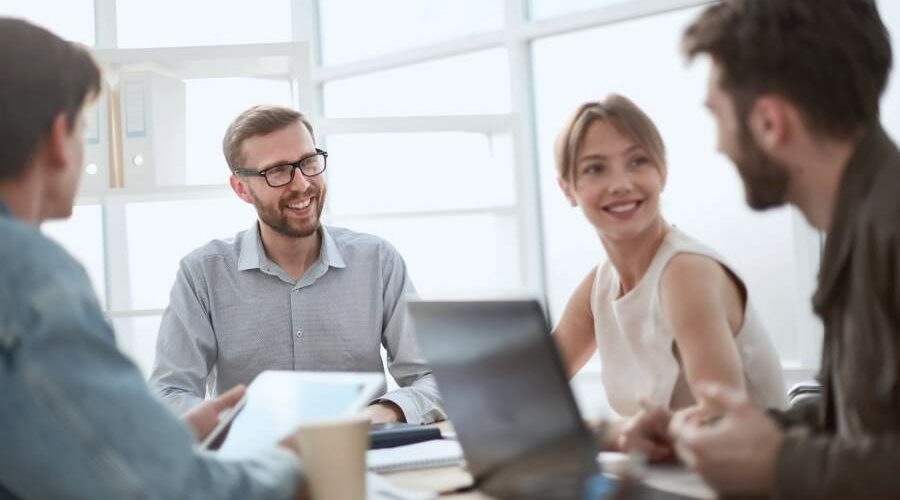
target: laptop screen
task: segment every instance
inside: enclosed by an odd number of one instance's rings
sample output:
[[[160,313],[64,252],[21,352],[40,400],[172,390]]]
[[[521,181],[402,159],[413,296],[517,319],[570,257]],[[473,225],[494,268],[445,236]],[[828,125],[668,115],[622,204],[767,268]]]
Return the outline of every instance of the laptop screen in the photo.
[[[410,301],[410,309],[420,345],[430,365],[444,400],[445,406],[464,450],[469,468],[476,478],[494,471],[535,451],[549,448],[560,442],[590,441],[570,389],[541,307],[535,300],[506,301]],[[593,459],[593,442],[585,442],[586,455]]]

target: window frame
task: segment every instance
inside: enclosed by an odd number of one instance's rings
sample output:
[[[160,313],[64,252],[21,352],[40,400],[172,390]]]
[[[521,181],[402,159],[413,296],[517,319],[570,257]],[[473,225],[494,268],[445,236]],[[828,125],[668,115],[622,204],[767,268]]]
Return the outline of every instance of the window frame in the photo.
[[[549,18],[533,19],[529,16],[530,0],[504,0],[504,24],[500,29],[462,37],[337,65],[322,65],[321,39],[318,27],[318,0],[291,0],[292,41],[309,43],[309,52],[292,54],[298,62],[290,71],[294,105],[305,112],[316,125],[324,144],[327,135],[381,132],[469,131],[511,134],[514,151],[516,204],[511,209],[516,217],[522,292],[539,298],[546,306],[548,302],[541,201],[540,168],[537,141],[531,43],[540,39],[687,8],[713,4],[715,0],[630,0]],[[397,117],[327,118],[323,111],[323,88],[328,82],[495,48],[507,50],[512,112],[503,114]],[[233,196],[225,184],[212,186],[187,186],[151,193],[122,191],[110,196],[81,197],[77,203],[98,203],[102,206],[106,287],[106,311],[112,318],[130,318],[162,315],[163,309],[139,310],[130,307],[130,292],[125,205],[131,201],[146,199],[188,199],[192,197]],[[133,57],[118,51],[116,0],[94,0],[95,52],[108,59]],[[809,369],[817,366],[822,327],[813,318],[803,317],[798,320],[797,344],[802,359],[785,361],[786,366]],[[797,284],[814,283],[822,237],[799,222],[795,227],[795,245],[798,259],[802,257],[810,265],[798,271]],[[249,58],[268,49],[261,44],[256,48],[245,46],[207,46],[197,50],[198,57],[225,47]],[[130,49],[128,54],[148,59],[172,55],[172,48]],[[425,211],[420,216],[452,215],[458,211]],[[397,217],[396,212],[371,217]],[[277,48],[276,52],[293,50]]]

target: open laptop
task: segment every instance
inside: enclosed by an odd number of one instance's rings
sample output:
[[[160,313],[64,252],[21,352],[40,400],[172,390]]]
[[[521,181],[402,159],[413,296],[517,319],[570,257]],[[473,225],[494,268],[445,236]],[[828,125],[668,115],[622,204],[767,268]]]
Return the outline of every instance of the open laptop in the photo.
[[[585,480],[599,472],[595,440],[584,424],[572,393],[542,308],[536,300],[446,301],[410,300],[409,306],[421,348],[431,367],[475,482],[474,487],[499,498],[560,500],[583,499]],[[632,498],[679,499],[686,497],[641,487]]]

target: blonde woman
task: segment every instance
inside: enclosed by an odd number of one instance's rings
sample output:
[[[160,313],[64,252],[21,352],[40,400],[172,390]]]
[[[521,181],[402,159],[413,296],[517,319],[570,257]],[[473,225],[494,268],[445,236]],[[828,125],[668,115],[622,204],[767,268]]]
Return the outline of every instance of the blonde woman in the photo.
[[[745,284],[718,254],[668,223],[660,213],[660,195],[666,183],[667,171],[664,144],[653,122],[629,99],[612,94],[602,101],[581,104],[555,143],[559,185],[572,207],[579,207],[597,233],[608,260],[590,272],[573,293],[554,334],[569,376],[574,376],[596,351],[602,360],[602,382],[611,406],[623,419],[610,425],[605,445],[614,449],[644,451],[653,461],[667,458],[672,452],[667,430],[671,412],[695,405],[695,390],[702,382],[716,382],[748,394],[761,407],[783,407],[787,400],[777,353],[755,313]]]

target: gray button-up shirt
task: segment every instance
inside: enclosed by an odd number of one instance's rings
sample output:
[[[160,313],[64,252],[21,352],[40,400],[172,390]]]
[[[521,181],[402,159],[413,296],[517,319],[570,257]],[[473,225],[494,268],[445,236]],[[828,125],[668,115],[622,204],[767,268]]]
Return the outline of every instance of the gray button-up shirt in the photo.
[[[160,327],[151,385],[175,411],[183,412],[202,401],[208,389],[214,395],[241,383],[248,384],[263,370],[341,371],[383,372],[381,345],[387,350],[388,369],[401,388],[381,397],[398,405],[410,423],[428,423],[445,418],[435,381],[419,351],[403,296],[415,292],[402,257],[389,243],[377,237],[334,227],[321,227],[322,244],[319,258],[296,283],[266,256],[256,223],[250,230],[240,232],[231,240],[214,240],[183,258]]]

